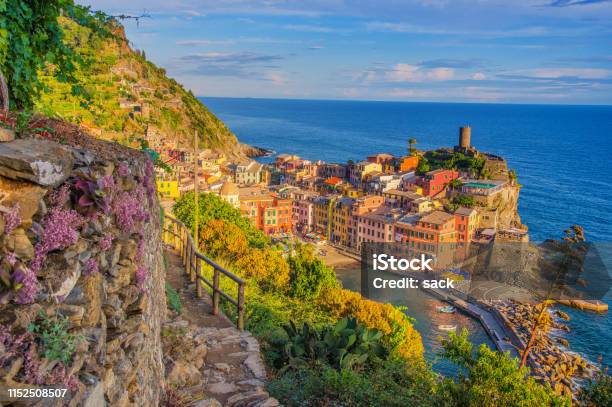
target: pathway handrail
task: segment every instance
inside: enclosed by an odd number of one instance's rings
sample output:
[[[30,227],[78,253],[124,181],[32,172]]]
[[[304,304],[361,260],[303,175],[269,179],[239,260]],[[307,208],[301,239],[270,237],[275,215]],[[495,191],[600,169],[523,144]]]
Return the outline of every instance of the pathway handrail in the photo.
[[[164,214],[163,230],[162,237],[164,242],[171,245],[179,252],[186,271],[189,276],[191,281],[196,283],[196,295],[200,298],[203,296],[202,283],[208,285],[212,290],[212,298],[213,302],[212,311],[212,315],[217,315],[219,311],[219,306],[220,298],[223,297],[237,308],[238,317],[236,322],[238,329],[243,330],[244,326],[245,304],[244,291],[245,281],[234,274],[226,270],[221,266],[200,252],[195,246],[194,240],[189,230],[185,224],[169,215]],[[219,288],[220,278],[221,275],[229,278],[237,284],[237,299],[224,292]],[[212,282],[203,276],[201,272],[201,260],[213,268],[213,280]]]

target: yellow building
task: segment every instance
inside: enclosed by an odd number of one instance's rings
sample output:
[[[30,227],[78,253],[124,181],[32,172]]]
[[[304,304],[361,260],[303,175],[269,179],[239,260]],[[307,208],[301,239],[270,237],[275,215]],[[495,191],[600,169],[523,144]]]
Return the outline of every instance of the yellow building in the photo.
[[[176,199],[180,197],[178,181],[174,180],[175,181],[163,181],[159,180],[155,183],[157,183],[157,187],[159,195],[162,199]]]

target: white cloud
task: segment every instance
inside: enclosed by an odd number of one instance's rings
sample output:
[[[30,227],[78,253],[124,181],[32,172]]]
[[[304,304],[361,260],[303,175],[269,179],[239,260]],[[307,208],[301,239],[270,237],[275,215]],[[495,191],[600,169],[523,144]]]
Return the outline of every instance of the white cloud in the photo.
[[[474,73],[471,78],[472,80],[476,80],[478,81],[487,79],[485,74],[481,72],[476,72],[478,73]]]
[[[270,81],[275,85],[279,85],[280,86],[285,85],[288,81],[288,80],[284,75],[283,73],[279,72],[270,72],[265,75],[266,79]]]
[[[436,81],[445,81],[453,79],[455,74],[455,70],[451,68],[445,68],[445,67],[430,69],[424,69],[417,65],[398,63],[389,70],[384,73],[384,79],[393,82],[413,82]],[[366,76],[366,79],[373,79],[371,70]]]

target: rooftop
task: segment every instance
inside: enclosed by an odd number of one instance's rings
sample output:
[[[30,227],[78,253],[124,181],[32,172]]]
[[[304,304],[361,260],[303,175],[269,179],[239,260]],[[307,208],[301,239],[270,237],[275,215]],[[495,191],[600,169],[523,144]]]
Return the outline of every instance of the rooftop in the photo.
[[[451,214],[441,211],[436,210],[429,213],[423,216],[420,220],[421,222],[433,224],[444,224],[455,218]]]

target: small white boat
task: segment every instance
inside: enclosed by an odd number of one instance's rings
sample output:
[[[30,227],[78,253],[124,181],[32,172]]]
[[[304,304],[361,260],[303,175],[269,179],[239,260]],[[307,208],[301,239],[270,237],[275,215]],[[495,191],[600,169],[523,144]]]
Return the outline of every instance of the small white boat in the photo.
[[[453,313],[457,310],[456,309],[454,306],[447,305],[449,306],[439,306],[437,307],[437,311],[440,313]]]
[[[452,331],[456,330],[457,326],[455,325],[439,325],[438,328],[440,330],[448,331]]]

